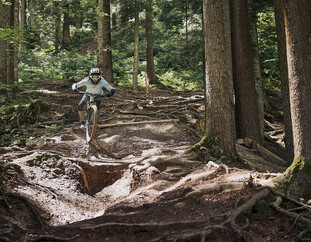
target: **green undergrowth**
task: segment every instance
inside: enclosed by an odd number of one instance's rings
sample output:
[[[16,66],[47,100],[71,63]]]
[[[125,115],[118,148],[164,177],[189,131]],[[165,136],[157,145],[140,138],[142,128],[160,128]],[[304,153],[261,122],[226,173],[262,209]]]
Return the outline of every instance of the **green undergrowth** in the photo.
[[[42,100],[42,95],[36,91],[39,82],[31,81],[21,82],[19,86],[15,88],[10,88],[6,86],[2,86],[0,98],[0,147],[15,145],[20,146],[26,146],[29,138],[33,139],[37,139],[41,137],[46,137],[52,135],[62,128],[58,125],[53,124],[49,125],[39,125],[42,121],[51,119],[50,118],[51,105]],[[5,93],[8,89],[15,89],[10,99]]]

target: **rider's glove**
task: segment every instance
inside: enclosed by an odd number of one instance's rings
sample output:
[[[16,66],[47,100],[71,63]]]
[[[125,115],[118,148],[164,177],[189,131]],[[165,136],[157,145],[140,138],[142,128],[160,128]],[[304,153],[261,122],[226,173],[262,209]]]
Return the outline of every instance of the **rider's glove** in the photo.
[[[75,82],[72,86],[72,90],[76,93],[78,93],[78,91],[76,83]]]
[[[107,96],[105,97],[110,97],[115,93],[115,89],[111,89],[109,93],[105,95]]]

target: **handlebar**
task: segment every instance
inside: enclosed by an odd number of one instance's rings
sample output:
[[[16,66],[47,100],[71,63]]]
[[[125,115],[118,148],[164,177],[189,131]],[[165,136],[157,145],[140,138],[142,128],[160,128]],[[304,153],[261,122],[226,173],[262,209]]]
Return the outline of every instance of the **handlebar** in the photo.
[[[86,95],[94,97],[94,98],[98,96],[105,97],[106,97],[106,95],[96,94],[87,93],[87,92],[79,90],[80,89],[77,89],[78,93],[82,94],[86,94]]]

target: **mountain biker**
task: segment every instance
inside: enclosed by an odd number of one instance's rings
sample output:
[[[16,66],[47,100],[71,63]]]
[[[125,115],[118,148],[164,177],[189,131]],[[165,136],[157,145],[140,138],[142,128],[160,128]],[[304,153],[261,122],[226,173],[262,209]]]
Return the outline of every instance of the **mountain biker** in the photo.
[[[102,100],[102,96],[105,96],[110,97],[115,93],[115,89],[109,85],[107,81],[102,77],[99,68],[92,68],[89,72],[89,76],[85,78],[79,82],[72,85],[72,90],[77,93],[79,87],[86,86],[86,92],[92,94],[97,94],[99,95],[95,98],[95,102],[98,109],[98,116],[100,112],[99,113],[100,105]],[[78,105],[78,112],[81,124],[81,129],[85,129],[84,111],[83,111],[86,104],[89,101],[90,97],[85,94],[84,95]],[[103,95],[103,87],[107,89],[109,93],[105,95]]]

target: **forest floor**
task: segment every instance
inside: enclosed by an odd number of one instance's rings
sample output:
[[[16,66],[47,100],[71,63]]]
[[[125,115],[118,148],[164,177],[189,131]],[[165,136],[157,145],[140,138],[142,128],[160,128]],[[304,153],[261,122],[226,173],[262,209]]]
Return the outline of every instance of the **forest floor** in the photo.
[[[100,122],[101,127],[94,142],[89,144],[85,141],[84,133],[80,130],[76,108],[81,96],[72,92],[70,87],[72,83],[63,86],[58,80],[41,83],[39,90],[24,90],[24,92],[36,92],[36,99],[22,111],[36,117],[36,123],[24,125],[21,116],[9,135],[20,137],[13,145],[0,147],[0,160],[5,161],[9,169],[0,173],[0,240],[7,241],[269,241],[295,241],[308,238],[309,226],[303,206],[297,201],[293,201],[268,186],[273,178],[279,177],[287,168],[286,151],[282,146],[283,128],[281,121],[280,100],[277,94],[270,92],[268,98],[271,111],[266,113],[266,136],[265,147],[250,143],[249,140],[239,140],[236,145],[243,162],[231,163],[224,157],[217,159],[205,152],[195,157],[187,152],[203,137],[204,123],[204,104],[202,91],[177,92],[165,90],[152,89],[147,96],[143,90],[135,94],[130,88],[116,86],[116,93],[113,97],[103,99]],[[54,135],[45,135],[49,131]]]

